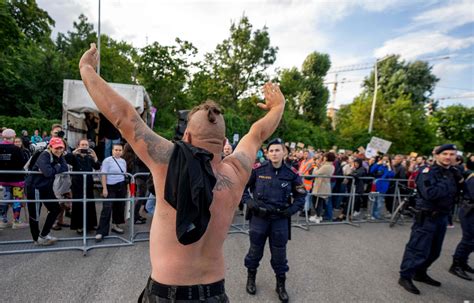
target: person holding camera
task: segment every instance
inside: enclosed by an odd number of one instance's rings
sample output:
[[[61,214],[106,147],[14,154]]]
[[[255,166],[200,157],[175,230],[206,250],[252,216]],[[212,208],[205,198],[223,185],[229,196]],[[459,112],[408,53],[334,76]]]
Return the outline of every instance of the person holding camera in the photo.
[[[110,198],[111,200],[104,201],[96,236],[95,238],[97,242],[102,241],[103,237],[109,235],[110,221],[112,215],[112,232],[123,234],[124,230],[118,225],[125,223],[125,218],[124,214],[125,208],[125,201],[111,201],[114,198],[125,198],[127,194],[127,186],[125,176],[122,174],[127,172],[127,166],[126,161],[122,158],[123,148],[121,144],[114,144],[112,147],[112,156],[105,158],[102,165],[101,172],[104,173],[114,173],[101,176],[102,185],[103,189],[102,193],[104,198]]]
[[[372,207],[371,218],[373,220],[378,220],[383,218],[381,213],[384,207],[385,203],[385,196],[389,188],[390,182],[388,179],[393,178],[395,174],[392,169],[390,156],[385,155],[381,159],[377,158],[374,164],[370,168],[370,173],[375,179],[375,188],[378,195],[377,195]]]
[[[96,154],[89,146],[88,140],[82,139],[75,150],[65,156],[67,163],[72,166],[72,171],[79,172],[91,172],[100,169],[100,163]],[[77,231],[80,235],[82,233],[84,228],[87,231],[94,229],[97,225],[97,218],[95,202],[86,202],[86,213],[87,217],[86,226],[83,226],[83,204],[79,202],[72,202],[71,224],[70,228]],[[72,185],[71,187],[73,199],[83,199],[84,184],[83,175],[72,175]],[[94,185],[93,176],[89,174],[86,178],[86,195],[87,199],[94,199],[93,186]]]
[[[63,155],[65,147],[64,141],[60,138],[56,137],[51,139],[47,150],[43,151],[38,157],[31,170],[40,172],[42,174],[36,174],[28,175],[26,179],[26,190],[28,200],[37,200],[37,203],[29,202],[28,205],[30,229],[32,237],[36,244],[41,245],[53,245],[58,239],[49,235],[50,231],[60,211],[60,207],[58,202],[42,202],[49,212],[47,216],[41,233],[39,227],[41,204],[41,199],[50,200],[56,199],[53,189],[53,185],[56,174],[62,173],[68,171],[68,167]]]
[[[245,258],[245,266],[248,270],[248,277],[246,287],[246,291],[253,296],[256,292],[256,273],[263,255],[266,240],[269,239],[271,255],[271,264],[276,276],[276,288],[280,301],[288,303],[289,297],[285,287],[286,273],[289,269],[286,254],[286,246],[290,236],[291,216],[304,207],[306,192],[303,182],[296,169],[290,167],[283,163],[285,152],[285,147],[282,140],[278,138],[269,142],[267,146],[269,161],[255,165],[242,198],[247,205],[248,212],[247,217],[251,217],[249,229],[250,245],[249,251]],[[289,202],[293,196],[293,203]]]

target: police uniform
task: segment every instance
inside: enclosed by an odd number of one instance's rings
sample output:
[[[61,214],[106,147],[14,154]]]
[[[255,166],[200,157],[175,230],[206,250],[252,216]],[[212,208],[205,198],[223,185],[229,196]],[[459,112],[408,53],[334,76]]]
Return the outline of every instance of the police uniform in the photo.
[[[459,218],[461,222],[462,232],[462,238],[460,242],[457,246],[453,258],[453,263],[449,270],[449,272],[465,280],[473,280],[467,273],[474,273],[474,270],[468,264],[469,255],[474,251],[474,171],[470,170],[466,172],[465,177],[463,195],[463,200],[460,206],[459,213]],[[472,163],[467,162],[468,168],[472,168]]]
[[[412,279],[421,282],[434,286],[439,286],[442,284],[427,275],[427,270],[432,263],[439,257],[446,231],[448,222],[448,216],[455,202],[455,198],[458,192],[458,171],[453,167],[446,168],[436,164],[431,167],[426,167],[422,168],[416,179],[417,191],[418,194],[416,202],[416,218],[412,230],[409,241],[406,246],[400,270],[400,277],[399,284],[408,291],[418,295],[420,292],[412,282]],[[445,144],[437,149],[436,152],[438,154],[446,150],[456,150],[455,146],[451,144]]]
[[[276,275],[277,281],[277,291],[281,301],[287,301],[288,297],[284,286],[285,276],[289,269],[286,254],[286,245],[289,238],[289,233],[291,226],[291,216],[303,208],[306,191],[303,183],[297,171],[283,162],[279,168],[275,168],[270,161],[255,165],[243,196],[243,200],[247,205],[250,222],[250,249],[245,258],[245,265],[248,269],[249,277],[247,285],[247,293],[256,294],[255,279],[256,271],[263,256],[266,239],[269,238],[271,257],[271,265]],[[267,145],[282,144],[282,140],[278,141],[273,140]],[[293,197],[293,203],[290,202]]]

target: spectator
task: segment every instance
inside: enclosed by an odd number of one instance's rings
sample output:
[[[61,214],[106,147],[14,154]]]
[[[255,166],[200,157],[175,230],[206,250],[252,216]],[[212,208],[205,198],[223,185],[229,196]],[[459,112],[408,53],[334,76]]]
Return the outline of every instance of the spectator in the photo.
[[[42,152],[35,163],[33,164],[32,171],[39,171],[41,174],[28,175],[26,182],[27,199],[32,200],[37,200],[37,203],[28,203],[28,208],[30,224],[30,230],[35,244],[40,245],[53,245],[58,239],[51,236],[50,231],[60,211],[60,207],[58,202],[43,202],[43,204],[49,212],[47,216],[41,233],[39,229],[39,223],[41,207],[40,204],[41,199],[47,199],[49,200],[56,199],[53,189],[53,184],[56,174],[68,171],[67,164],[63,156],[65,145],[61,138],[52,138],[49,143],[48,149]]]
[[[224,147],[223,150],[223,158],[224,158],[230,155],[231,153],[232,155],[233,149],[231,145],[227,143]]]
[[[406,168],[402,165],[403,157],[402,155],[396,155],[392,161],[392,165],[395,179],[401,179],[406,180],[407,178]],[[390,218],[393,208],[393,203],[395,196],[396,182],[390,182],[389,187],[387,194],[385,206],[387,211],[386,217]],[[398,184],[406,186],[406,182],[402,181],[398,181]],[[404,191],[400,185],[399,190]],[[402,195],[405,192],[401,192]]]
[[[14,145],[14,139],[16,135],[15,131],[12,129],[5,129],[2,133],[3,140],[0,144],[0,170],[13,171],[21,171],[26,163],[27,159],[26,160],[20,148]],[[24,195],[24,174],[0,174],[0,183],[3,187],[3,200],[22,200]],[[12,202],[14,203],[0,203],[0,213],[1,215],[0,228],[5,228],[11,226],[13,229],[29,227],[27,223],[22,223],[20,219],[21,207],[21,202]],[[9,223],[7,216],[9,204],[12,204],[13,216],[13,223]]]
[[[101,114],[99,114],[100,120],[99,133],[99,137],[105,139],[105,143],[104,158],[110,157],[112,155],[112,151],[113,145],[122,143],[121,142],[121,137],[120,133],[110,121],[106,119],[106,117]]]
[[[34,132],[33,136],[31,136],[31,144],[35,144],[41,142],[43,142],[43,140],[41,136],[39,134],[39,129],[35,129]]]
[[[30,158],[31,156],[31,153],[29,149],[24,146],[22,138],[18,137],[17,136],[14,140],[14,145],[20,148],[22,152],[23,157],[25,160],[26,163]]]
[[[94,151],[89,146],[88,140],[82,139],[79,143],[77,148],[73,152],[66,155],[65,158],[68,164],[72,166],[72,171],[92,172],[95,169],[100,169],[100,163]],[[87,218],[85,228],[83,225],[83,203],[77,202],[72,203],[71,224],[70,228],[80,234],[82,233],[84,229],[87,231],[93,230],[97,225],[97,218],[95,202],[90,202],[86,203],[86,212]],[[82,199],[83,197],[84,184],[83,175],[72,175],[72,199]],[[94,183],[92,175],[87,175],[86,180],[86,195],[87,199],[94,199],[93,187]]]
[[[129,144],[127,143],[124,147],[124,151],[123,158],[127,164],[127,172],[128,172],[134,175],[138,173],[145,173],[149,174],[150,172],[148,168],[137,156]],[[147,189],[147,181],[150,175],[139,175],[135,177],[136,190],[135,197],[140,198],[146,197]],[[136,200],[134,207],[134,224],[146,224],[146,217],[141,216],[140,212],[142,205],[144,205],[146,201],[144,200]]]
[[[22,136],[21,138],[24,148],[29,149],[30,145],[31,141],[30,143],[30,136],[28,134],[27,130],[22,130]]]
[[[331,193],[331,189],[330,178],[315,178],[314,185],[312,191],[313,195],[317,196],[318,206],[317,204],[316,215],[310,217],[309,219],[311,222],[318,223],[321,221],[323,205],[326,207],[325,214],[325,220],[332,221],[332,205],[327,204],[327,200]],[[320,176],[332,176],[335,169],[333,163],[335,159],[335,153],[329,152],[324,155],[322,166],[316,170],[312,172],[313,175]]]
[[[384,206],[385,202],[385,194],[387,193],[389,186],[389,181],[386,179],[393,178],[394,172],[392,171],[390,158],[388,156],[384,156],[381,160],[379,160],[370,167],[370,172],[375,179],[375,188],[378,194],[373,204],[372,209],[372,220],[381,219],[381,212]]]
[[[112,174],[102,175],[103,197],[111,199],[116,198],[125,198],[127,193],[125,178],[126,177],[122,174],[127,172],[127,165],[124,159],[121,158],[123,151],[123,147],[119,143],[112,146],[112,156],[105,158],[103,162],[101,172],[104,173],[116,173]],[[99,224],[95,238],[97,242],[102,241],[103,237],[109,235],[110,219],[112,215],[112,231],[119,234],[123,234],[124,230],[119,225],[125,223],[124,211],[125,201],[115,201],[109,200],[103,202],[103,207],[101,212]]]

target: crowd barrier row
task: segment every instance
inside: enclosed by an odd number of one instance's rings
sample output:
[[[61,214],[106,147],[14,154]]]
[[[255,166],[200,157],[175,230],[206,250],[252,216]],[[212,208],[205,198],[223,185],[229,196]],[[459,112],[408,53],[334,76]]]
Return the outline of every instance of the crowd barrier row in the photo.
[[[69,250],[80,250],[85,256],[89,250],[96,248],[131,246],[136,242],[149,241],[149,231],[135,231],[134,221],[134,206],[137,201],[149,200],[148,194],[143,197],[136,197],[136,177],[149,176],[149,173],[139,173],[135,174],[125,173],[79,172],[65,172],[72,176],[81,175],[83,180],[83,199],[57,199],[47,200],[43,199],[39,202],[62,202],[83,203],[83,226],[86,227],[87,217],[86,204],[91,203],[109,201],[124,201],[129,202],[128,236],[112,235],[106,236],[102,242],[96,244],[94,236],[88,236],[85,228],[81,237],[73,237],[59,238],[57,243],[50,247],[35,246],[33,240],[18,240],[0,241],[0,255],[7,254]],[[309,221],[311,199],[307,197],[304,209],[292,218],[292,227],[308,230],[314,226],[319,226],[343,224],[359,227],[360,223],[373,222],[369,219],[357,219],[353,217],[356,194],[355,187],[355,178],[351,176],[335,176],[305,175],[304,178],[325,179],[331,179],[334,183],[335,179],[343,179],[351,183],[346,192],[328,194],[308,193],[316,198],[317,204],[319,198],[328,196],[332,199],[338,197],[342,199],[347,198],[347,205],[344,219],[340,221],[331,221],[316,223]],[[106,175],[122,175],[130,178],[129,197],[123,198],[87,198],[87,175],[99,176]],[[370,177],[364,177],[364,183],[369,184],[384,181],[395,183],[393,194],[383,194],[375,192],[365,192],[358,196],[368,196],[369,202],[379,195],[394,198],[392,213],[396,206],[401,203],[401,199],[409,195],[400,190],[400,185],[409,181],[404,179],[377,179]],[[248,234],[249,226],[245,217],[246,205],[244,205],[243,213],[236,217],[229,230],[228,234],[239,233]],[[42,174],[38,172],[23,171],[0,171],[3,174]],[[19,201],[12,199],[10,200],[0,200],[0,203],[20,202],[25,203],[36,203],[40,201],[27,199]],[[372,206],[370,202],[367,207],[367,211],[370,215]],[[382,219],[376,222],[387,222]],[[5,230],[0,232],[0,240],[2,234]]]

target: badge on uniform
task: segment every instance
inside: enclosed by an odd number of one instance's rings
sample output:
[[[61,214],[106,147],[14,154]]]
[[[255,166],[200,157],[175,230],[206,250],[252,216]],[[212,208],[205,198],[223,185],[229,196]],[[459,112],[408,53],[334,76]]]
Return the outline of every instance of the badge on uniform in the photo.
[[[289,183],[285,182],[281,184],[282,189],[283,188],[289,185],[287,184]]]

